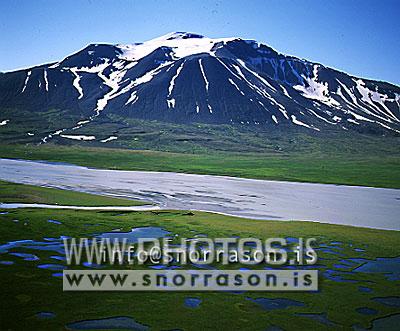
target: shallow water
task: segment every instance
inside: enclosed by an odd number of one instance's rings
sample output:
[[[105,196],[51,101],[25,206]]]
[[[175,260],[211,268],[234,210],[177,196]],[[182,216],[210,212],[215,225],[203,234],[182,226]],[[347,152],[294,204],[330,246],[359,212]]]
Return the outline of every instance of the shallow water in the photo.
[[[368,287],[363,286],[359,286],[358,289],[359,291],[365,293],[369,293],[373,292],[373,289],[372,289]]]
[[[12,261],[7,261],[1,260],[0,263],[2,265],[12,265],[15,263]]]
[[[129,317],[112,317],[108,318],[92,320],[80,321],[72,323],[66,325],[66,328],[70,330],[89,330],[93,329],[102,330],[122,329],[129,330],[136,330],[140,331],[149,329],[148,327],[137,322],[133,319]]]
[[[37,255],[26,253],[10,253],[10,255],[22,258],[26,261],[35,261],[39,260],[39,257],[35,256]]]
[[[101,234],[96,238],[108,238],[112,241],[116,239],[127,239],[127,243],[137,243],[139,238],[161,238],[166,236],[171,233],[159,227],[137,227],[139,228],[134,228],[129,232],[109,232]]]
[[[55,220],[50,219],[49,218],[48,223],[56,224],[57,225],[61,225],[62,223],[62,222]]]
[[[344,282],[353,283],[357,282],[356,280],[348,279],[347,280],[346,276],[351,275],[351,272],[342,272],[334,270],[328,269],[322,273],[322,274],[324,278],[337,282]]]
[[[190,308],[197,308],[200,304],[202,300],[198,298],[188,297],[190,298],[185,298],[184,302],[184,306]]]
[[[391,296],[389,297],[378,297],[371,299],[373,300],[384,305],[394,307],[400,307],[400,297],[395,296]]]
[[[332,250],[336,248],[330,249],[332,248],[317,248],[316,251],[319,251],[330,254],[339,255],[343,256],[343,254],[334,250]]]
[[[353,272],[374,273],[380,273],[384,274],[390,280],[400,280],[400,257],[393,258],[378,258],[375,260],[365,260],[366,262],[360,266],[353,270]]]
[[[400,314],[395,314],[397,315],[393,315],[385,317],[380,318],[373,321],[372,329],[370,329],[374,331],[383,330],[381,331],[398,330],[400,323]]]
[[[104,265],[100,265],[95,263],[85,262],[84,262],[81,264],[85,267],[93,269],[100,269],[105,267]]]
[[[52,255],[54,256],[50,256],[50,258],[55,260],[62,261],[66,261],[66,260],[65,256]]]
[[[50,319],[55,317],[56,315],[55,313],[51,312],[40,312],[36,314],[36,318],[37,317],[41,319]]]
[[[292,300],[284,298],[258,298],[254,299],[250,298],[247,298],[247,299],[256,303],[266,310],[283,309],[293,306],[304,306],[306,305],[302,302],[296,300]]]
[[[375,315],[379,312],[376,310],[371,308],[365,307],[359,307],[361,308],[357,308],[356,311],[361,314],[366,315]]]
[[[5,254],[21,258],[25,261],[37,261],[40,259],[36,254],[21,252],[10,252],[10,250],[18,249],[44,251],[48,251],[57,253],[57,255],[51,255],[50,259],[62,262],[66,262],[64,244],[63,239],[70,238],[66,236],[61,236],[58,238],[52,238],[44,237],[43,241],[29,240],[22,240],[12,241],[2,245],[0,245],[0,254]],[[160,227],[137,227],[139,228],[134,228],[129,232],[107,232],[99,235],[95,238],[110,238],[112,243],[116,239],[127,239],[127,243],[136,243],[139,238],[159,238],[167,236],[170,232]],[[41,269],[46,269],[54,271],[60,271],[66,269],[65,265],[51,263],[38,265],[37,267]],[[92,263],[84,262],[82,265],[87,268],[97,269],[98,268],[103,268],[104,266]],[[5,265],[10,265],[15,263],[13,261],[1,260],[0,264]],[[60,274],[54,274],[57,278]]]
[[[41,269],[45,269],[53,271],[60,271],[66,269],[66,266],[61,265],[57,264],[44,264],[36,266]]]
[[[366,331],[370,330],[375,331],[386,331],[397,330],[399,329],[400,321],[400,314],[394,314],[396,315],[392,315],[384,317],[378,318],[372,321],[372,328],[367,329],[363,328],[358,325],[353,325],[353,330],[358,331]]]
[[[163,209],[203,210],[259,219],[294,220],[310,220],[338,224],[400,230],[398,219],[400,212],[400,190],[318,184],[257,180],[217,176],[154,172],[126,171],[92,169],[73,165],[53,164],[20,160],[0,159],[0,179],[14,182],[67,189],[105,195],[111,195],[129,198],[142,199],[156,203]]]

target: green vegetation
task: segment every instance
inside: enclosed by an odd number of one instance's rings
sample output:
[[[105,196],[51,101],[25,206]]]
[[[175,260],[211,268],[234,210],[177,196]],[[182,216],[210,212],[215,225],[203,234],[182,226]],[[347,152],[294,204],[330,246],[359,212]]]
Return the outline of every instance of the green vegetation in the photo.
[[[139,201],[102,196],[64,190],[39,187],[28,185],[23,185],[0,181],[0,202],[5,203],[29,203],[52,204],[64,205],[87,206],[128,206],[143,205],[144,203]]]
[[[400,188],[400,137],[358,133],[341,129],[323,128],[321,132],[291,127],[268,127],[245,125],[177,124],[121,118],[111,114],[98,116],[95,121],[76,130],[66,130],[65,134],[96,136],[96,140],[80,142],[56,136],[48,144],[37,146],[42,138],[57,129],[71,127],[71,124],[83,119],[72,112],[67,116],[54,110],[43,113],[26,113],[24,117],[14,119],[0,129],[0,157],[39,160],[58,161],[99,168],[131,170],[167,171],[234,176],[263,179],[357,185],[396,188]],[[112,135],[119,138],[106,144],[99,141]],[[5,110],[4,118],[12,114],[12,110]],[[27,132],[36,134],[30,137]]]
[[[220,152],[195,154],[154,151],[146,151],[76,146],[67,147],[65,146],[45,145],[38,146],[0,145],[0,157],[66,162],[85,166],[108,169],[159,171],[166,171],[233,176],[249,178],[307,182],[312,182],[357,185],[396,188],[400,188],[400,155],[383,156],[378,153],[366,155],[349,154],[297,153],[282,153],[262,154],[240,153],[224,153]]]
[[[398,290],[399,281],[389,281],[381,274],[350,273],[345,277],[357,282],[338,282],[320,277],[320,293],[292,293],[288,292],[272,293],[219,293],[137,292],[124,293],[112,292],[62,292],[62,279],[52,276],[52,271],[37,268],[38,264],[61,263],[49,258],[55,252],[10,248],[10,252],[33,253],[40,257],[40,261],[24,261],[20,258],[4,253],[0,253],[0,260],[14,261],[15,265],[0,265],[2,302],[1,316],[1,329],[63,330],[65,325],[74,321],[119,316],[129,316],[155,330],[182,329],[187,330],[264,330],[274,324],[286,330],[325,330],[327,326],[309,318],[296,316],[296,313],[326,313],[329,320],[340,325],[340,329],[350,329],[355,323],[367,328],[373,319],[397,313],[399,308],[386,306],[373,301],[372,297],[391,296]],[[345,258],[375,258],[379,256],[393,257],[399,255],[400,232],[388,231],[306,222],[266,221],[251,220],[200,212],[190,213],[182,211],[132,212],[123,213],[63,210],[29,209],[19,209],[0,215],[0,245],[16,240],[31,239],[43,241],[46,236],[56,238],[60,236],[88,237],[117,228],[128,232],[132,227],[159,226],[177,235],[176,242],[181,237],[192,237],[196,234],[205,234],[210,238],[232,236],[267,238],[274,237],[315,237],[320,245],[341,242],[339,253],[319,252],[319,263],[330,269],[341,270],[335,265]],[[306,306],[265,311],[247,297],[287,298],[304,302]],[[21,202],[39,202],[30,196],[31,187],[9,184],[7,190],[0,189],[0,200],[4,200],[14,185]],[[198,308],[188,308],[183,305],[185,297],[195,297],[203,300]],[[377,315],[363,315],[356,312],[357,307],[368,307],[378,310]],[[43,311],[55,312],[57,317],[51,319],[40,319],[34,315]],[[366,286],[372,289],[371,293],[360,292],[357,286]],[[60,221],[60,225],[48,223],[48,218]],[[363,248],[365,252],[358,251],[354,248]],[[240,268],[238,264],[229,268]]]

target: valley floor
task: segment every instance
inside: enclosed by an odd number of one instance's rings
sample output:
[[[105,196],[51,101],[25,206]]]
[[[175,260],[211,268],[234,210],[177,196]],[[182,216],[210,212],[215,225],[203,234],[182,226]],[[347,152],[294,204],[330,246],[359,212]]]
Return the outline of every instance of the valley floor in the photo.
[[[400,232],[307,222],[281,221],[262,221],[208,213],[167,210],[163,211],[131,212],[38,209],[1,209],[0,214],[0,255],[1,329],[56,330],[73,329],[75,322],[93,320],[101,325],[103,318],[123,317],[141,329],[164,330],[264,330],[274,326],[285,330],[359,329],[375,326],[390,330],[398,327],[400,312],[398,291],[400,274],[398,261]],[[70,163],[95,168],[110,169],[181,172],[291,181],[329,183],[394,188],[400,188],[400,146],[398,137],[382,137],[353,133],[304,134],[302,130],[291,134],[284,131],[262,132],[248,128],[176,125],[134,121],[125,124],[117,118],[74,133],[88,135],[101,132],[103,136],[92,142],[78,142],[60,138],[38,146],[40,136],[28,136],[26,132],[39,126],[50,133],[60,122],[49,113],[49,122],[36,123],[21,117],[20,124],[11,122],[0,131],[0,157]],[[318,242],[319,291],[302,293],[280,292],[214,293],[142,292],[120,293],[63,292],[60,274],[65,265],[60,248],[60,236],[91,237],[114,230],[129,231],[134,227],[159,227],[172,233],[177,240],[182,237],[191,238],[197,235],[210,237],[305,238],[316,237]],[[116,205],[125,206],[143,204],[141,202],[0,182],[0,202],[36,203],[85,206]],[[271,309],[260,303],[279,302],[274,299],[288,299],[292,305]],[[30,248],[14,243],[21,240],[30,240],[39,244]],[[118,139],[103,143],[96,141],[115,134]],[[385,265],[376,267],[377,258],[389,258]],[[186,305],[187,299],[193,299],[199,304],[195,307]],[[371,263],[375,266],[371,271],[360,268]],[[238,270],[242,265],[229,265]]]
[[[79,146],[36,145],[0,145],[0,158],[7,158],[37,160],[44,160],[54,162],[62,162],[102,169],[157,171],[165,171],[200,174],[222,175],[247,178],[305,182],[340,184],[392,188],[400,188],[400,154],[392,154],[388,153],[384,155],[379,152],[351,153],[338,152],[334,153],[311,152],[297,153],[234,153],[220,152],[200,153],[172,152],[145,150],[136,150]]]
[[[38,145],[44,136],[62,127],[69,127],[63,118],[54,117],[57,112],[34,114],[29,112],[0,128],[0,157],[63,162],[104,169],[186,172],[184,173],[223,175],[248,178],[355,185],[394,188],[400,188],[400,136],[384,136],[346,131],[339,128],[316,132],[312,130],[274,127],[263,128],[245,125],[176,124],[120,118],[114,115],[104,115],[82,128],[64,132],[71,135],[87,135],[97,137],[92,141],[78,141],[55,136],[45,144]],[[117,138],[106,142],[100,142],[112,136]],[[36,132],[33,136],[28,132]]]
[[[391,276],[382,272],[357,272],[358,268],[371,258],[399,256],[400,232],[303,222],[258,221],[200,212],[190,213],[182,211],[132,212],[113,212],[36,209],[14,209],[0,211],[0,266],[2,302],[1,317],[1,328],[7,329],[54,330],[74,327],[74,322],[117,317],[131,318],[143,328],[149,327],[153,330],[181,329],[186,330],[264,330],[274,326],[289,330],[351,329],[354,324],[364,328],[381,323],[388,329],[399,315],[399,298],[396,293],[399,285],[398,270]],[[57,249],[60,236],[89,237],[114,230],[129,231],[133,228],[150,226],[160,227],[174,234],[177,241],[181,237],[191,238],[196,235],[205,235],[210,238],[235,236],[264,238],[277,237],[317,237],[319,262],[316,266],[320,274],[319,292],[299,293],[282,292],[274,293],[227,293],[131,292],[127,293],[77,292],[62,292],[62,281],[59,275],[64,264]],[[121,201],[79,193],[40,188],[1,182],[0,201],[36,202],[95,205],[102,204],[133,204],[131,200]],[[277,298],[301,303],[267,310],[253,299],[265,300]],[[41,244],[31,248],[9,245],[18,240],[31,240]],[[189,297],[200,303],[196,308],[185,304]],[[33,254],[37,259],[30,260],[23,254]],[[230,265],[229,268],[238,269],[242,265]]]

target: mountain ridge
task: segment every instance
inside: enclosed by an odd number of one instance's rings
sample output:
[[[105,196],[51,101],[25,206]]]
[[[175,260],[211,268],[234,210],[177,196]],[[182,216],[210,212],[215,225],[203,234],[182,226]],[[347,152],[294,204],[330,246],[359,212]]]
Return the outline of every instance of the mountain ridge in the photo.
[[[323,131],[326,126],[334,126],[338,129],[400,134],[400,87],[388,82],[360,78],[314,62],[283,54],[264,44],[239,38],[208,38],[194,33],[174,32],[143,43],[121,44],[92,43],[59,61],[0,74],[0,107],[4,109],[23,109],[30,112],[59,109],[79,118],[75,125],[63,126],[52,132],[36,132],[44,142],[65,132],[70,132],[80,129],[104,114],[114,114],[131,118],[182,123],[201,123],[276,126],[299,126],[308,130]],[[12,119],[0,118],[7,121],[12,124]]]

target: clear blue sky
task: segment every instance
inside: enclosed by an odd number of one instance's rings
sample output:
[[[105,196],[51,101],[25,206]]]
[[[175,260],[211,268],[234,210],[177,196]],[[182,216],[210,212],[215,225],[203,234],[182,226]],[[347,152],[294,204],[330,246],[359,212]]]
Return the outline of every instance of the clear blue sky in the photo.
[[[174,31],[186,31],[195,32],[211,37],[227,37],[236,36],[262,41],[281,52],[318,62],[363,77],[384,80],[400,85],[400,1],[396,0],[342,0],[254,1],[188,1],[168,0],[163,1],[81,0],[72,1],[56,0],[0,0],[0,71],[8,70],[58,60],[92,42],[129,43],[144,41]]]

